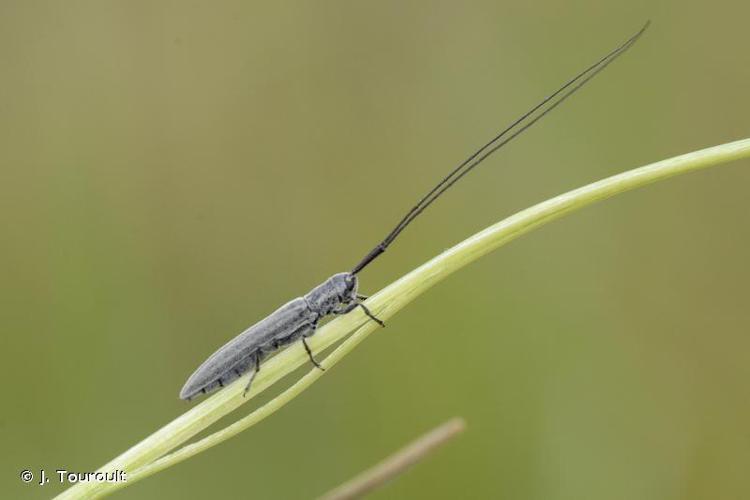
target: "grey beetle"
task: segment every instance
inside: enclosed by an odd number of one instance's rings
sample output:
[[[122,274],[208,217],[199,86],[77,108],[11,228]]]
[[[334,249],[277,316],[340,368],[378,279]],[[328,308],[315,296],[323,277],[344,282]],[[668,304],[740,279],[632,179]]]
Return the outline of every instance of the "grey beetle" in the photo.
[[[361,308],[368,317],[384,326],[361,301],[364,297],[358,294],[358,273],[378,257],[415,218],[457,181],[496,151],[523,132],[578,90],[610,63],[633,45],[648,27],[648,21],[640,30],[621,45],[587,68],[516,120],[449,173],[406,214],[396,227],[349,272],[334,275],[302,297],[290,301],[228,342],[206,360],[189,378],[180,393],[180,398],[189,400],[200,393],[207,393],[240,377],[252,369],[245,391],[249,389],[253,379],[260,369],[260,363],[268,355],[300,339],[313,365],[323,369],[315,359],[305,339],[314,334],[320,320],[327,316],[345,314],[357,307]]]
[[[226,344],[207,359],[190,377],[180,393],[181,399],[189,399],[201,392],[205,393],[222,386],[243,375],[251,367],[255,367],[245,390],[249,389],[252,380],[260,368],[260,362],[266,355],[300,339],[315,367],[322,368],[315,360],[305,339],[315,333],[319,320],[328,315],[344,314],[359,306],[364,310],[366,314],[382,325],[358,299],[358,277],[352,273],[339,273],[330,278],[304,296],[290,301],[265,318],[249,328]]]

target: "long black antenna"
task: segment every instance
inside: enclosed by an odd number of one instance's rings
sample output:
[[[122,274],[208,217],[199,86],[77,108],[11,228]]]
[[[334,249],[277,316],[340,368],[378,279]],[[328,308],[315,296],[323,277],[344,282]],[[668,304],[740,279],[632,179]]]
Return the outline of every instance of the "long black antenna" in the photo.
[[[351,273],[356,274],[376,259],[417,216],[456,182],[496,151],[523,132],[577,91],[613,61],[625,52],[634,44],[650,25],[649,20],[641,29],[622,44],[592,65],[577,75],[516,120],[454,169],[417,203],[403,218],[394,229],[355,266]]]

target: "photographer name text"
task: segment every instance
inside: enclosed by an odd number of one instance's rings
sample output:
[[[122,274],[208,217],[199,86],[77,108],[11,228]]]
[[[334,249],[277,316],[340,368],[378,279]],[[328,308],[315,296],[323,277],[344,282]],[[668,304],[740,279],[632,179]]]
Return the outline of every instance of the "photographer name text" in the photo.
[[[127,481],[127,473],[122,470],[116,470],[109,472],[103,472],[99,471],[93,472],[85,472],[71,471],[64,469],[56,469],[53,474],[48,474],[44,468],[35,473],[30,470],[26,469],[20,472],[20,477],[23,482],[28,483],[36,482],[39,485],[45,485],[49,483],[51,478],[56,479],[59,484],[71,484],[91,482],[104,483],[115,483]]]

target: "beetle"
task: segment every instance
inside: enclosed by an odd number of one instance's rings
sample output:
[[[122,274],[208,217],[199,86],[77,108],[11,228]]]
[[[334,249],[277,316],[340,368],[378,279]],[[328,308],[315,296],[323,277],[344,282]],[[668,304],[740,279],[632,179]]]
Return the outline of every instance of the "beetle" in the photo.
[[[648,21],[640,30],[623,43],[570,80],[516,120],[449,173],[410,210],[384,239],[362,258],[351,271],[335,274],[303,296],[292,300],[241,333],[212,354],[188,379],[180,393],[180,398],[189,400],[200,393],[204,394],[223,386],[251,371],[244,393],[248,391],[263,359],[278,350],[301,339],[313,366],[324,369],[315,359],[306,339],[314,334],[320,321],[327,316],[345,314],[358,307],[372,320],[385,326],[361,301],[367,297],[358,294],[358,273],[385,251],[404,229],[432,203],[454,184],[488,157],[527,129],[573,94],[635,43],[649,26]]]

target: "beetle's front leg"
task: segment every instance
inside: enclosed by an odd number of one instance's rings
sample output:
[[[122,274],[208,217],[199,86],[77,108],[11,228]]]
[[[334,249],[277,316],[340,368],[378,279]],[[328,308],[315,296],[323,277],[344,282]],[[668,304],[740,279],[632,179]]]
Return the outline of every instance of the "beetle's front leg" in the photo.
[[[372,314],[370,310],[363,303],[359,302],[354,302],[347,305],[343,308],[339,310],[334,310],[332,314],[339,315],[345,314],[357,307],[361,307],[366,315],[371,319],[377,323],[382,327],[385,327],[385,323],[381,320]]]

